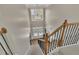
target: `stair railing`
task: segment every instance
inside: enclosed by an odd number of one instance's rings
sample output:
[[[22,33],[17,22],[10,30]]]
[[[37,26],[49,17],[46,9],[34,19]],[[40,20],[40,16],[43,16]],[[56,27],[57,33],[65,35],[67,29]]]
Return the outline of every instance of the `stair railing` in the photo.
[[[2,37],[8,49],[11,54],[12,56],[13,54],[5,38],[3,34],[6,34],[7,32],[6,28],[2,27],[4,28],[0,28],[0,34]],[[8,54],[6,50],[0,41],[0,44],[4,51],[7,56]]]
[[[65,46],[72,44],[77,44],[77,42],[79,39],[79,23],[68,23],[66,19],[65,22],[53,32],[49,33],[51,34],[47,33],[46,33],[44,37],[45,43],[44,45],[45,49],[46,50],[44,50],[46,55],[52,51],[54,49],[58,47]]]

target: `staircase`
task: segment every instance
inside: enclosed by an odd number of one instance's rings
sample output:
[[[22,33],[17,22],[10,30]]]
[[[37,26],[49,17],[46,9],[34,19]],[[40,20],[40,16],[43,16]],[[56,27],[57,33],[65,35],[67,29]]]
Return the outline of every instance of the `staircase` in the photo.
[[[77,43],[79,39],[79,23],[68,23],[66,19],[65,22],[53,32],[49,33],[47,33],[45,34],[43,40],[44,38],[44,41],[40,40],[38,39],[40,38],[36,39],[41,42],[42,42],[42,45],[44,49],[43,48],[43,52],[45,55],[49,54],[58,47],[64,47],[65,45],[65,47],[70,45],[77,44]]]
[[[41,49],[38,43],[38,40],[36,39],[35,38],[32,42],[32,44],[27,53],[25,54],[30,55],[44,55],[44,54]]]
[[[74,46],[75,48],[78,48],[76,47],[75,46],[78,46],[76,45],[78,41],[79,43],[79,23],[68,23],[66,19],[65,22],[53,32],[49,33],[45,33],[44,37],[40,38],[36,37],[38,38],[33,38],[31,44],[32,44],[30,49],[32,49],[30,54],[35,55],[37,54],[40,55],[46,54],[44,55],[52,54],[52,50],[53,51],[57,48],[61,48],[62,50],[62,47],[68,47],[70,45],[76,44]],[[0,34],[7,48],[8,49],[5,48],[3,43],[1,42],[0,41],[0,46],[4,53],[4,54],[9,55],[9,54],[13,55],[13,53],[10,48],[10,47],[7,42],[4,36],[5,33],[7,33],[7,30],[5,28],[1,28],[0,30]],[[30,50],[29,51],[30,53]]]
[[[53,32],[49,33],[51,34],[47,33],[46,33],[44,38],[45,40],[45,47],[44,45],[45,49],[46,50],[44,50],[46,55],[50,53],[52,52],[50,51],[52,51],[58,47],[66,46],[74,44],[78,44],[77,43],[79,39],[79,23],[68,23],[66,19],[65,22]]]

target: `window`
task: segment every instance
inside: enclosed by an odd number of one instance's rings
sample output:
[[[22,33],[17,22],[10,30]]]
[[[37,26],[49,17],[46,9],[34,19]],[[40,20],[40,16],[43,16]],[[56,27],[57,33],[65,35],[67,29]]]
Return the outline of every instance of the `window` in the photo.
[[[30,9],[31,13],[31,17],[32,21],[36,21],[43,20],[43,15],[44,15],[43,13],[43,9]]]
[[[44,30],[43,27],[34,27],[33,29],[32,27],[32,32],[33,34],[31,35],[36,36],[42,36],[44,34]]]
[[[31,8],[30,11],[30,21],[31,29],[31,33],[32,37],[36,37],[37,35],[37,37],[42,36],[43,36],[43,35],[45,32],[45,16],[44,18],[45,14],[45,9],[43,8],[37,8],[39,9],[35,8]]]

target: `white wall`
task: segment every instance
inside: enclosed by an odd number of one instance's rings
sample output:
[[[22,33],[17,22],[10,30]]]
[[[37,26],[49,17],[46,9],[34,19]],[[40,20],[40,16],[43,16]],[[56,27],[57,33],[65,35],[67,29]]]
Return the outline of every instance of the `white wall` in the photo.
[[[6,35],[7,35],[9,45],[11,45],[9,46],[14,48],[12,49],[14,53],[19,54],[25,54],[25,53],[28,49],[30,45],[29,40],[29,31],[30,33],[29,25],[30,27],[29,22],[28,11],[25,6],[26,5],[21,5],[17,4],[19,5],[0,5],[0,26],[5,27],[7,28],[8,32]]]
[[[65,5],[61,4],[62,5],[57,5],[53,4],[55,5],[51,4],[53,5],[48,9],[46,11],[46,15],[47,27],[51,28],[47,30],[49,32],[54,30],[61,25],[64,21],[66,18],[68,21],[69,22],[79,22],[79,5],[67,5],[69,4]]]

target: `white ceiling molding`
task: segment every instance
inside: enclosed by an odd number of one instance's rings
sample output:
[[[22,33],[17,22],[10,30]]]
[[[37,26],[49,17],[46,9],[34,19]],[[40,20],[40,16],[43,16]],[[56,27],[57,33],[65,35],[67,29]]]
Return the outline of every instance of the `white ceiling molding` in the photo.
[[[51,4],[26,4],[26,6],[25,4],[26,8],[50,8],[51,6]]]

